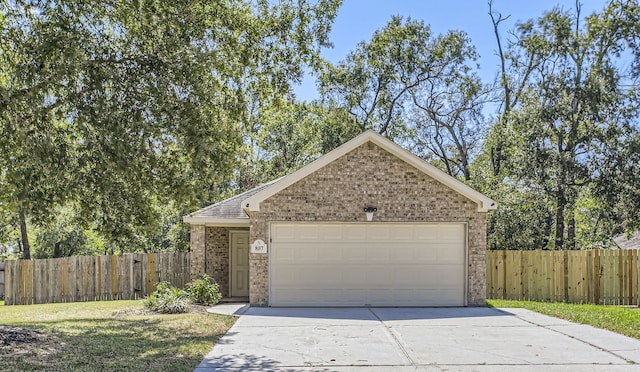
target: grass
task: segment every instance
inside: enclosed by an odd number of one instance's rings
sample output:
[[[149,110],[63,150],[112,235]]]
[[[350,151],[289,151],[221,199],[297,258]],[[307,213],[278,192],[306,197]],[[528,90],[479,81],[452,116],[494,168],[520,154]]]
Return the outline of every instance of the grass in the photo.
[[[42,370],[53,371],[64,370],[85,371],[108,370],[131,371],[147,370],[160,371],[192,371],[223,334],[235,323],[235,317],[211,314],[201,311],[195,313],[166,315],[151,313],[144,309],[141,301],[103,301],[91,302],[0,307],[0,325],[19,327],[42,332],[44,338],[36,342],[0,347],[0,370]]]
[[[640,339],[640,309],[621,306],[615,306],[584,304],[554,303],[523,301],[495,300],[488,300],[487,303],[489,307],[504,308],[524,308],[547,315],[568,320],[577,323],[586,324],[616,332],[633,338]]]

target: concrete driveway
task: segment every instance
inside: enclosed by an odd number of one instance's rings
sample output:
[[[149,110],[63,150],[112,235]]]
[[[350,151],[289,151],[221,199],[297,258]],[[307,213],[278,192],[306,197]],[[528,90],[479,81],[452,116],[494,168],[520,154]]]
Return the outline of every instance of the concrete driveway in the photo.
[[[200,372],[217,370],[234,371],[258,370],[297,371],[571,371],[640,371],[640,345],[640,341],[611,332],[542,315],[523,309],[459,308],[249,308],[206,357],[195,371]]]

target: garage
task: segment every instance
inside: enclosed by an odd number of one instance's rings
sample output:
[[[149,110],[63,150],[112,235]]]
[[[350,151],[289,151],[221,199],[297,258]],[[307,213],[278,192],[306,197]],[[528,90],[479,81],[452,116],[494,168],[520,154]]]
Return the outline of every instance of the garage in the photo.
[[[497,208],[496,202],[375,132],[368,130],[292,173],[186,215],[183,220],[191,224],[191,277],[207,273],[219,283],[223,296],[239,296],[231,289],[248,283],[248,303],[254,306],[483,306],[486,302],[486,237],[487,213]],[[248,278],[246,266],[241,266],[242,277],[235,276],[232,236],[245,235],[242,262],[248,264]]]
[[[465,264],[467,235],[465,223],[378,223],[374,222],[356,223],[294,223],[272,222],[269,229],[271,239],[269,297],[271,306],[465,306]]]

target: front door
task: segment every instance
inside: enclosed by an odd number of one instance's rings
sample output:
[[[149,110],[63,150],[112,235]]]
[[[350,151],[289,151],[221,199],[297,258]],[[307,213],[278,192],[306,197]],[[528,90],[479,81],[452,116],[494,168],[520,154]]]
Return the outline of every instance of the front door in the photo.
[[[249,231],[232,231],[230,234],[230,259],[230,297],[244,297],[249,296]]]

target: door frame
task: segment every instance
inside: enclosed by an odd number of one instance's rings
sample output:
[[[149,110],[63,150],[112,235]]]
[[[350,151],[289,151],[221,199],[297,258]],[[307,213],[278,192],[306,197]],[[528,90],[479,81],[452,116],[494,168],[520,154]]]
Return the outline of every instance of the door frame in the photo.
[[[229,269],[229,278],[228,285],[229,297],[234,297],[233,290],[233,278],[232,267],[233,263],[232,261],[233,253],[232,255],[233,243],[233,235],[238,234],[245,234],[249,237],[250,230],[229,230],[229,257],[228,261]],[[247,263],[249,260],[249,248],[247,251]],[[248,278],[247,279],[247,286],[251,285],[250,284]],[[240,297],[247,297],[245,296],[237,296]]]

